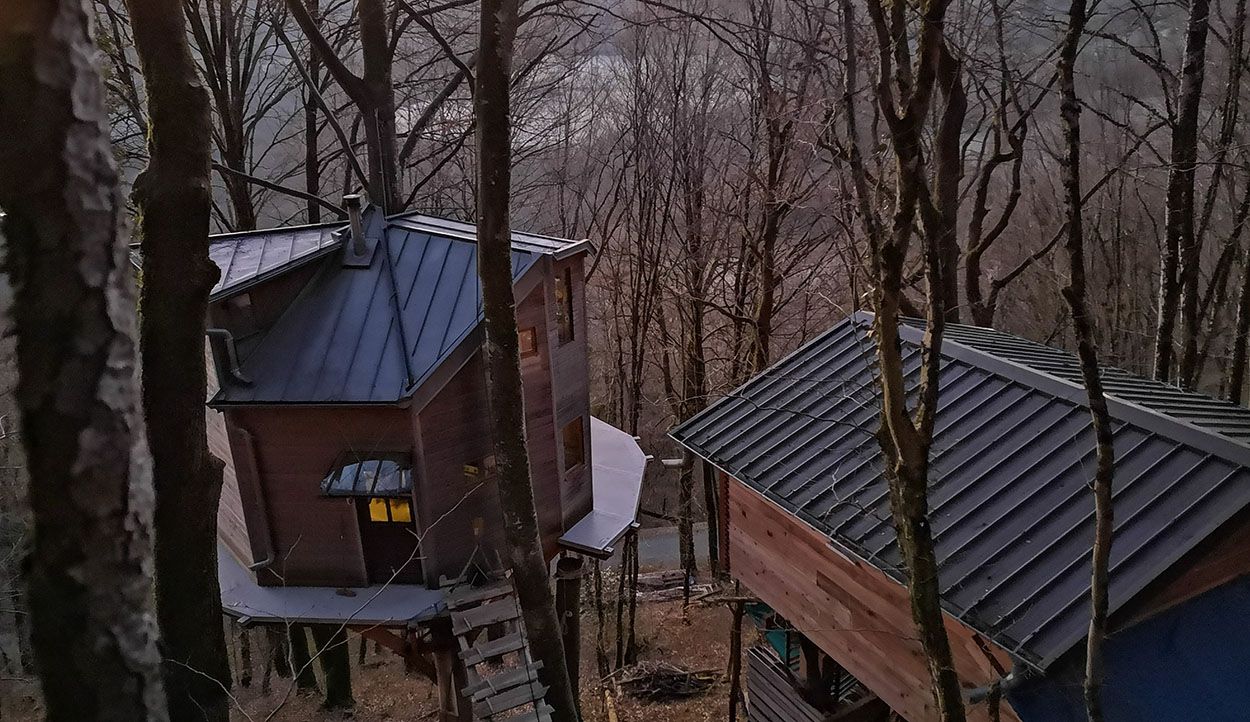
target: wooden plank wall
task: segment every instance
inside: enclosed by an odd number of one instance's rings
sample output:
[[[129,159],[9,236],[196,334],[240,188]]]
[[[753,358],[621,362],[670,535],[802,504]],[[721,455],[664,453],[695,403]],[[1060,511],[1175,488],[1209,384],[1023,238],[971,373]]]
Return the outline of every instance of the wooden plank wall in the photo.
[[[267,509],[275,556],[270,574],[258,575],[261,583],[297,585],[359,586],[367,583],[354,500],[322,497],[319,484],[345,451],[354,449],[370,452],[413,452],[411,415],[407,410],[394,407],[240,407],[228,411],[228,422],[250,433],[254,441],[259,480],[252,479],[241,462],[236,470],[243,499],[252,498],[258,483]],[[238,459],[245,451],[237,442],[232,448]]]
[[[465,478],[464,464],[477,464],[493,453],[483,357],[478,351],[417,414],[416,425],[421,442],[422,485],[418,502],[422,524],[435,526],[423,532],[423,551],[427,560],[427,580],[435,583],[440,575],[451,577],[458,575],[479,544],[488,564],[498,562],[503,547],[497,489],[492,478],[480,487]],[[562,495],[559,432],[563,414],[570,415],[588,405],[584,347],[572,342],[557,350],[552,306],[548,301],[554,292],[548,280],[536,286],[517,306],[518,328],[536,328],[539,354],[522,360],[528,448],[541,536],[547,558],[554,558],[567,516]],[[561,413],[555,398],[574,397]],[[589,511],[589,493],[587,489],[584,504]]]
[[[805,701],[794,687],[781,664],[766,653],[756,648],[748,650],[747,687],[747,717],[750,722],[823,722],[824,716]]]
[[[789,621],[909,722],[928,722],[936,719],[926,663],[914,630],[907,591],[876,568],[836,552],[825,536],[739,481],[729,481],[729,531],[733,575]],[[967,688],[981,687],[1001,677],[994,665],[1010,670],[1012,663],[1007,654],[958,621],[948,618],[947,627],[959,676]],[[971,720],[989,719],[983,704],[970,710]],[[1003,703],[1002,720],[1018,720],[1007,703]]]
[[[205,406],[207,439],[209,451],[223,461],[223,483],[217,518],[218,538],[245,568],[254,562],[240,493],[224,415]],[[210,348],[206,341],[205,350],[207,373],[207,397],[211,398],[217,391],[219,386]]]
[[[593,462],[590,442],[588,345],[585,301],[586,297],[584,275],[583,254],[553,263],[553,277],[547,281],[549,286],[568,269],[572,280],[574,338],[561,346],[557,334],[553,285],[546,291],[550,300],[547,311],[548,325],[547,339],[551,349],[552,365],[551,374],[555,393],[554,408],[554,428],[559,466],[553,466],[554,479],[558,479],[564,529],[570,528],[593,508],[593,496],[590,469]],[[564,425],[579,417],[583,419],[585,450],[585,464],[564,474],[563,445],[560,433]]]

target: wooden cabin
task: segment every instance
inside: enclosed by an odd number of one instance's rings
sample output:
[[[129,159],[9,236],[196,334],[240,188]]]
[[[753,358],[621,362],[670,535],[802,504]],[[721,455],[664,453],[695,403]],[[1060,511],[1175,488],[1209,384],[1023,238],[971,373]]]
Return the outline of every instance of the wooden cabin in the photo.
[[[856,313],[671,432],[673,438],[717,468],[722,488],[718,523],[727,540],[721,562],[767,606],[761,617],[812,652],[788,677],[813,719],[880,719],[886,707],[911,722],[937,720],[924,658],[915,635],[876,438],[880,409],[871,314]],[[941,388],[932,462],[930,505],[947,631],[973,719],[988,719],[987,692],[996,683],[1003,690],[1002,719],[1034,722],[1085,720],[1081,687],[1088,620],[1094,444],[1078,362],[1068,353],[990,329],[949,326],[942,350]],[[1115,519],[1110,586],[1112,632],[1106,644],[1105,713],[1110,722],[1246,719],[1250,691],[1241,676],[1250,663],[1250,635],[1244,622],[1250,606],[1250,410],[1113,369],[1104,369],[1116,443]],[[753,664],[747,690],[765,706],[778,699],[776,670],[793,662],[786,642],[782,667]],[[916,381],[923,323],[907,322],[902,333],[905,368]],[[865,713],[864,697],[882,703],[875,718]],[[760,706],[753,719],[785,719]],[[830,680],[847,676],[857,683],[830,689]]]
[[[388,217],[370,206],[354,208],[351,222],[229,234],[212,238],[209,254],[222,273],[209,301],[208,357],[215,386],[208,402],[211,450],[227,462],[219,517],[223,595],[227,610],[258,621],[295,613],[275,590],[411,585],[433,590],[471,569],[500,569],[504,558],[483,357],[483,333],[474,226],[412,213]],[[603,557],[634,522],[643,456],[630,436],[589,417],[584,273],[592,244],[516,232],[512,252],[530,461],[543,546],[549,560],[564,549]],[[632,480],[610,471],[612,485],[596,504],[595,455],[602,453],[639,476]],[[421,609],[379,610],[374,621],[412,619]],[[333,600],[322,600],[322,617],[334,622]],[[437,597],[408,594],[413,599],[437,608]]]

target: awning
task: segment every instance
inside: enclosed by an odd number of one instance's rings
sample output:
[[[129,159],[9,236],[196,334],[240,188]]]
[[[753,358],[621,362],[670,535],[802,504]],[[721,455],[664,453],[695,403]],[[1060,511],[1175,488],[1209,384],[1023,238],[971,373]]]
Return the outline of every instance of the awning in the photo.
[[[607,558],[613,554],[613,546],[637,521],[642,481],[647,459],[636,441],[631,435],[591,416],[593,510],[560,537],[559,543],[566,548],[596,557]]]

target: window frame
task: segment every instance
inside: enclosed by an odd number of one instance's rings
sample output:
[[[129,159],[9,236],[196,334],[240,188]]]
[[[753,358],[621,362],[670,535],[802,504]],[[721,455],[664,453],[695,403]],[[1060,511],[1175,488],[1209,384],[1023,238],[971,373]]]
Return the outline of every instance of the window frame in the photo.
[[[585,415],[580,415],[570,420],[560,427],[563,474],[567,475],[585,467],[588,456],[587,451],[587,441]],[[568,452],[571,447],[569,443],[569,429],[577,424],[577,434],[580,442],[580,446],[576,463],[570,465]]]
[[[539,355],[539,348],[537,327],[532,326],[518,329],[518,340],[519,354],[521,359],[526,359],[535,357]]]
[[[416,485],[414,464],[412,454],[407,452],[390,452],[364,453],[348,451],[340,454],[332,467],[323,477],[319,485],[321,497],[330,498],[405,498],[411,500]],[[343,490],[334,488],[344,469],[353,466],[361,467],[370,462],[382,463],[387,462],[395,464],[399,469],[400,479],[398,488],[393,491],[385,490],[377,494],[377,481],[367,490],[357,489],[361,470],[358,469],[350,490]]]
[[[557,272],[555,280],[555,310],[558,344],[563,345],[576,340],[574,292],[572,273],[572,268],[567,266],[562,271]]]

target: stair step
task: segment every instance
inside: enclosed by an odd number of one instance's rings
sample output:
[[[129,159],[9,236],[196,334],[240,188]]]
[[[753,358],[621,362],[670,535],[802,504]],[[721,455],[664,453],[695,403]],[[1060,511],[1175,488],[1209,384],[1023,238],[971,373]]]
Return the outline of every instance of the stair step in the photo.
[[[512,594],[514,590],[510,580],[503,580],[479,587],[473,587],[464,585],[458,586],[448,593],[445,602],[449,610],[454,611],[468,607]]]
[[[551,722],[551,716],[555,708],[541,702],[536,705],[537,709],[518,716],[508,717],[506,722]]]
[[[479,681],[464,688],[463,693],[471,698],[472,702],[479,702],[493,695],[537,679],[537,673],[542,667],[542,662],[534,662],[500,674],[484,678]]]
[[[480,606],[457,612],[452,612],[453,634],[462,635],[474,630],[517,619],[521,614],[514,597],[506,597],[495,601],[485,603]]]
[[[492,641],[477,645],[460,653],[461,658],[467,666],[472,666],[503,655],[521,650],[526,647],[526,642],[520,631]]]
[[[524,705],[541,703],[548,688],[536,681],[531,683],[520,685],[490,697],[485,700],[474,705],[475,714],[481,717],[486,717],[515,709]]]

